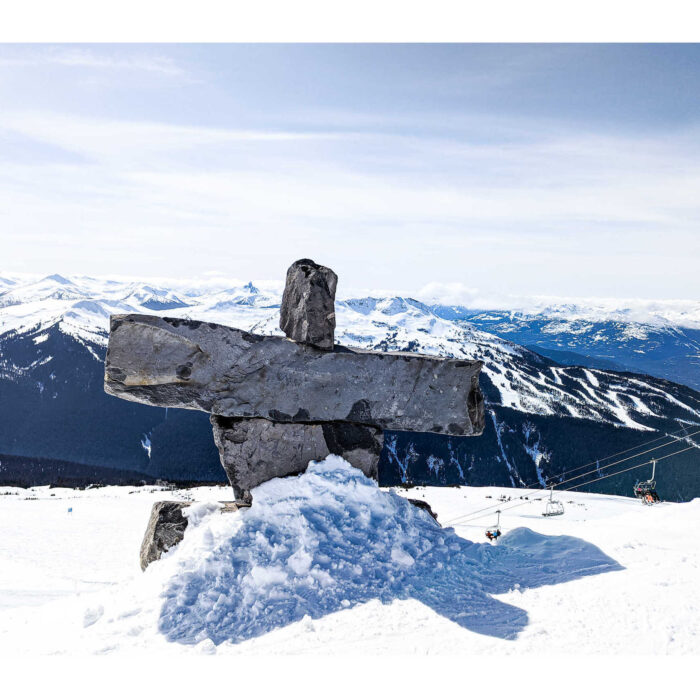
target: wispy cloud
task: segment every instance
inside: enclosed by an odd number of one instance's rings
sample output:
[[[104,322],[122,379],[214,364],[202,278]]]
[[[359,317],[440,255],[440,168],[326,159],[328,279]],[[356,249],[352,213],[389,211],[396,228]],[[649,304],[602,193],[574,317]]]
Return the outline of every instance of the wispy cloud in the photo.
[[[153,166],[164,163],[153,158],[168,158],[168,164],[172,165],[170,159],[191,149],[257,143],[301,142],[315,140],[339,140],[349,135],[336,132],[222,128],[172,123],[91,118],[63,113],[31,112],[15,112],[8,110],[0,114],[0,129],[79,155],[91,161],[113,165],[132,165],[136,163],[149,163]],[[181,167],[188,167],[184,161]]]
[[[167,272],[196,273],[215,265],[235,266],[237,275],[265,277],[268,264],[281,269],[299,255],[315,256],[343,270],[348,286],[366,286],[361,277],[382,281],[377,286],[406,288],[406,270],[410,270],[414,291],[433,279],[444,285],[443,298],[478,300],[524,287],[545,294],[559,288],[574,293],[629,294],[641,284],[652,294],[687,296],[692,286],[692,269],[700,249],[698,236],[700,172],[697,132],[690,128],[660,135],[588,133],[570,128],[550,130],[519,125],[524,137],[495,138],[485,142],[463,133],[440,137],[405,133],[220,128],[163,122],[89,118],[62,113],[4,111],[0,117],[6,140],[16,133],[30,141],[79,155],[81,162],[27,163],[17,151],[12,166],[0,172],[0,203],[8,245],[5,250],[50,256],[60,239],[71,249],[71,260],[80,267],[92,264],[96,244],[115,270],[154,276],[154,265],[165,264]],[[673,277],[659,278],[658,269],[673,269]]]
[[[168,76],[184,76],[187,72],[170,57],[136,48],[126,54],[123,50],[111,54],[102,50],[98,52],[85,47],[47,47],[41,48],[11,47],[5,46],[0,53],[0,68],[36,67],[59,66],[70,68],[148,72]]]

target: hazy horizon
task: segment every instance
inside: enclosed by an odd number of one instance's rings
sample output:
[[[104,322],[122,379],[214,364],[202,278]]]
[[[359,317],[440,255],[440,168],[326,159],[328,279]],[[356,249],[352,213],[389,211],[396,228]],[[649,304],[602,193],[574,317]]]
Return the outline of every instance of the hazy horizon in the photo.
[[[512,311],[518,313],[536,313],[548,312],[604,321],[617,318],[655,325],[668,323],[682,327],[700,327],[700,300],[669,298],[665,299],[511,294],[499,296],[460,284],[428,283],[419,289],[354,287],[339,281],[337,295],[338,301],[369,297],[380,298],[402,297],[423,303],[465,307],[474,310]],[[238,290],[251,284],[264,295],[281,298],[284,285],[284,275],[274,279],[262,279],[206,274],[196,277],[169,278],[150,276],[138,277],[126,275],[63,275],[57,271],[49,275],[25,273],[18,274],[0,269],[0,296],[52,279],[59,287],[63,282],[74,284],[90,298],[111,298],[115,295],[140,286],[150,286],[156,291],[183,295],[195,299]]]

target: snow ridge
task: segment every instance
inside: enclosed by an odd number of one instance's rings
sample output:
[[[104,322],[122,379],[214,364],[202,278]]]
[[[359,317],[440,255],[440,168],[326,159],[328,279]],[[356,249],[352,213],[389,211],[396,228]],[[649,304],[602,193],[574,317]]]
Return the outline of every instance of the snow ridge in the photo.
[[[337,341],[342,344],[386,351],[410,351],[449,357],[484,360],[484,375],[493,388],[488,400],[494,405],[526,413],[582,418],[647,431],[654,418],[661,417],[660,405],[669,401],[692,422],[700,419],[700,403],[679,398],[661,382],[642,377],[620,383],[619,375],[595,369],[563,368],[514,343],[482,330],[462,320],[449,320],[421,302],[410,297],[381,297],[341,299],[336,303]],[[100,361],[96,348],[106,346],[110,314],[125,313],[155,314],[212,321],[263,334],[281,334],[278,325],[280,295],[277,284],[246,283],[239,286],[197,288],[184,283],[174,289],[159,285],[52,275],[36,281],[8,283],[0,289],[0,334],[33,332],[39,344],[45,330],[57,325],[61,332],[78,340]]]

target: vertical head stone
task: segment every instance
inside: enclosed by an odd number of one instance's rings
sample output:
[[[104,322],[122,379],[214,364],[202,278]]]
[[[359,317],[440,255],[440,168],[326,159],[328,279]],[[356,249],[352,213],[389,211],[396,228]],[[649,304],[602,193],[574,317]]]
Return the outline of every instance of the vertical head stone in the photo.
[[[334,302],[338,276],[329,268],[317,264],[309,259],[302,259],[293,263],[287,271],[285,290],[283,295],[280,316],[280,327],[289,339],[325,349],[332,349],[334,344],[335,316]]]

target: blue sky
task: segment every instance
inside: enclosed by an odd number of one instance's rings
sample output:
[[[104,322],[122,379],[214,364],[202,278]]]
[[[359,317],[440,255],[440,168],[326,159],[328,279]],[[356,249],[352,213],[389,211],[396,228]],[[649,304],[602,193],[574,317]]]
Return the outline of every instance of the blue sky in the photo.
[[[309,256],[337,270],[343,287],[443,292],[460,300],[507,295],[697,298],[700,294],[700,47],[696,45],[546,45],[0,45],[0,234],[5,272],[191,277],[216,274],[255,279],[281,278],[292,259]]]

